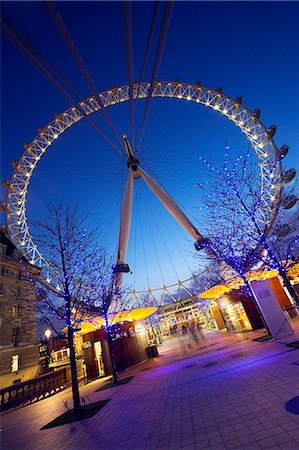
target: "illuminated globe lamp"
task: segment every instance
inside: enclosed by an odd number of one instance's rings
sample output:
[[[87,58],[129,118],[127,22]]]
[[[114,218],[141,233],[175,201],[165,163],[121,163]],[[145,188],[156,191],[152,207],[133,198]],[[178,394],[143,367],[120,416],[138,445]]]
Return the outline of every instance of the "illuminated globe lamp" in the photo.
[[[47,329],[44,334],[45,334],[46,339],[49,340],[51,336],[52,333],[50,329]]]

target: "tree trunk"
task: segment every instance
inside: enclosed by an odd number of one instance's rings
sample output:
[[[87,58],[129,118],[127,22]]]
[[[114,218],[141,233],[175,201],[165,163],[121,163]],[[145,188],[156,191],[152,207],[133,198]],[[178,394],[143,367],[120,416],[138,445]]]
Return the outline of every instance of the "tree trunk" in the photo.
[[[116,385],[118,382],[118,377],[116,368],[115,357],[114,359],[113,343],[111,333],[110,324],[109,326],[108,318],[106,314],[104,314],[105,321],[106,327],[106,331],[107,335],[109,352],[112,367],[112,371],[113,381]]]
[[[299,304],[299,300],[297,295],[285,272],[285,271],[281,270],[279,274],[280,274],[283,280],[283,283],[292,298],[297,306],[298,308]]]
[[[74,346],[73,335],[73,330],[72,326],[68,326],[68,340],[70,351],[70,359],[71,373],[72,387],[72,391],[74,410],[75,413],[79,413],[81,410],[80,396],[79,393],[78,381],[76,365],[76,359]]]

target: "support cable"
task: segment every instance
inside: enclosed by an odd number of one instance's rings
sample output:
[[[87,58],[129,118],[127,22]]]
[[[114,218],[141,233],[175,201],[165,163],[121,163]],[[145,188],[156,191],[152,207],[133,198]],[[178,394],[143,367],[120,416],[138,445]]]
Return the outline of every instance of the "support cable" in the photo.
[[[149,228],[152,240],[154,249],[156,256],[159,269],[161,277],[163,283],[163,287],[165,285],[165,281],[163,275],[161,265],[159,258],[159,257],[156,245],[154,238],[153,231],[151,226],[149,217],[148,212],[146,208],[144,208],[147,220],[147,221]]]
[[[52,71],[74,94],[81,100],[83,97],[80,93],[59,71],[55,66],[51,64],[41,52],[41,51],[34,46],[32,42],[31,42],[23,35],[18,31],[15,28],[14,31],[20,38],[35,56],[40,59],[40,61]],[[12,24],[9,25],[13,28]]]
[[[132,19],[131,2],[126,0],[122,2],[123,7],[124,25],[125,37],[126,57],[128,76],[129,88],[130,110],[130,116],[132,136],[132,140],[133,148],[135,145],[135,133],[134,116],[133,99],[134,95],[133,90],[133,52],[132,29]]]
[[[135,220],[134,227],[134,260],[133,279],[133,289],[135,292],[136,286],[136,260],[137,244],[137,224]],[[136,190],[135,192],[136,204],[138,204],[138,191]]]
[[[105,107],[92,78],[80,54],[77,49],[73,40],[63,20],[61,15],[55,5],[55,1],[44,1],[44,5],[49,15],[57,29],[70,52],[73,59],[78,68],[86,82],[91,92],[100,105],[101,110],[104,114],[109,125],[113,131],[121,146],[123,149],[123,143],[108,113],[105,109]]]
[[[154,88],[156,82],[161,60],[165,45],[166,41],[167,34],[170,23],[171,16],[174,4],[174,1],[168,1],[165,5],[163,17],[160,32],[156,53],[150,84],[150,86],[145,108],[139,141],[137,147],[138,151],[139,151],[143,135],[145,125],[148,115],[149,110],[150,102]]]
[[[186,265],[192,274],[192,270],[185,257],[183,253],[178,245],[176,240],[171,232],[169,228],[166,224],[164,219],[162,218],[162,214],[161,217],[161,221],[164,225],[166,227],[167,231],[171,238],[175,246],[180,254]],[[182,228],[175,219],[174,221],[177,228],[180,232],[182,235],[183,231]]]
[[[148,289],[150,289],[150,284],[148,270],[146,255],[145,248],[144,244],[143,231],[141,224],[140,212],[139,205],[137,205],[137,210],[139,225],[140,230],[142,247],[143,251],[145,265],[147,281],[148,285]]]
[[[175,246],[180,254],[186,265],[192,274],[192,270],[185,257],[183,253],[177,243],[174,237],[166,223],[164,219],[162,214],[160,214],[160,217],[159,222],[163,224],[167,230],[168,235],[170,236]],[[185,235],[183,229],[176,219],[174,219],[174,223],[180,233]]]
[[[140,167],[138,167],[138,172],[149,188],[164,206],[168,211],[181,225],[192,238],[196,242],[203,239],[202,235],[200,233],[188,218],[182,211],[178,205],[168,193],[165,189],[164,189]]]
[[[179,276],[177,272],[171,257],[171,255],[166,244],[163,234],[160,228],[159,224],[157,220],[157,215],[149,203],[150,210],[151,208],[152,216],[153,218],[160,235],[161,238],[165,249],[171,264],[175,274],[177,278],[177,280],[179,280]]]
[[[65,97],[67,101],[81,113],[104,139],[112,146],[122,155],[118,147],[106,136],[89,116],[87,115],[83,109],[64,88],[52,75],[48,70],[41,62],[32,52],[26,44],[29,41],[23,40],[22,35],[9,21],[9,20],[1,14],[1,25],[2,31],[4,35],[17,49],[21,53],[26,57],[29,61],[55,88],[59,93]]]
[[[182,205],[176,201],[173,200],[171,196],[163,185],[159,179],[154,173],[150,167],[147,163],[143,164],[149,169],[149,171],[152,175],[152,177],[154,181],[161,189],[165,191],[165,192],[173,201],[181,211],[186,217],[188,221],[190,221],[191,225],[193,225],[191,221],[189,220],[189,216],[193,218],[195,222],[199,223],[198,222],[198,219],[183,205]],[[192,193],[188,193],[189,196],[192,196]],[[194,198],[198,199],[197,198],[197,197],[194,193]],[[177,224],[178,223],[179,223],[176,217]],[[182,211],[185,210],[186,214]],[[185,227],[185,230],[189,233],[186,229]],[[184,194],[184,191],[180,191],[183,192]],[[181,223],[180,226],[182,226]]]
[[[138,85],[136,97],[134,104],[134,111],[136,106],[136,101],[138,97],[140,89],[140,87],[143,77],[150,49],[154,31],[157,19],[159,7],[159,0],[156,0],[155,2],[153,14],[148,38],[145,51],[144,57],[140,74],[138,82]]]

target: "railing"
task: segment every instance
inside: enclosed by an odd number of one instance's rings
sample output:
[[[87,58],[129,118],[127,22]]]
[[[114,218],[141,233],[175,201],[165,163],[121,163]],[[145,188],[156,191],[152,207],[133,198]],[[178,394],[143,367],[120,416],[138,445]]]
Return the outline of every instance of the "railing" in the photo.
[[[283,310],[288,313],[288,317],[289,316],[291,320],[292,319],[297,318],[295,317],[299,316],[299,309],[298,305],[290,305],[292,306],[284,307]]]
[[[0,390],[1,412],[21,405],[29,404],[55,394],[56,393],[66,388],[67,387],[66,368],[52,372],[13,386],[8,387]]]

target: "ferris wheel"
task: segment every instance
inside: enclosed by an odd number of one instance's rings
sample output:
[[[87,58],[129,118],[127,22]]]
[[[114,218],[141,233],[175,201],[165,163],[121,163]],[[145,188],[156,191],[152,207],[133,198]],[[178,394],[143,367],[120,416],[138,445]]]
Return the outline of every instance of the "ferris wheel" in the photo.
[[[96,112],[133,99],[136,101],[149,98],[174,99],[202,105],[235,124],[249,142],[255,154],[259,172],[260,188],[260,199],[257,220],[264,225],[265,230],[269,230],[275,218],[282,194],[283,178],[281,160],[288,151],[287,145],[277,149],[273,139],[277,127],[266,128],[260,120],[260,110],[252,112],[244,106],[240,97],[235,100],[223,94],[221,89],[215,90],[204,87],[199,84],[168,82],[156,82],[152,90],[150,82],[134,83],[132,92],[129,84],[98,93],[99,100],[94,96],[89,97],[55,117],[48,125],[41,129],[33,141],[25,146],[25,150],[19,161],[13,163],[14,172],[9,182],[4,182],[7,189],[6,210],[6,223],[8,234],[15,245],[31,263],[44,269],[47,279],[51,282],[51,267],[36,244],[30,230],[27,214],[27,196],[32,177],[45,153],[50,151],[59,137],[67,130],[80,122],[83,118],[88,117]],[[134,193],[134,183],[140,178],[152,193],[192,240],[197,250],[212,251],[203,244],[208,236],[204,236],[178,204],[172,194],[168,192],[151,176],[138,158],[138,153],[125,134],[122,142],[126,153],[127,171],[127,180],[122,204],[118,240],[116,272],[116,281],[119,287],[122,285],[123,274],[130,271],[129,265],[126,259],[129,239]],[[138,305],[138,297],[148,294],[161,304],[166,294],[172,296],[170,288],[177,287],[179,294],[173,300],[180,300],[180,291],[185,290],[189,295],[188,283],[191,278],[172,284],[165,283],[162,287],[151,287],[145,291],[130,290],[125,295]]]

